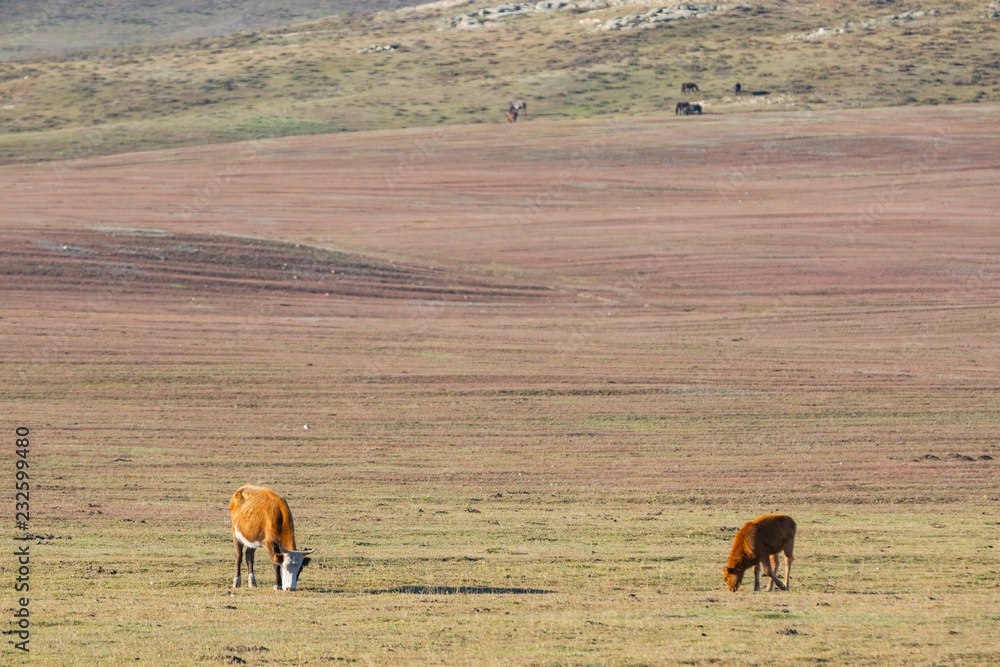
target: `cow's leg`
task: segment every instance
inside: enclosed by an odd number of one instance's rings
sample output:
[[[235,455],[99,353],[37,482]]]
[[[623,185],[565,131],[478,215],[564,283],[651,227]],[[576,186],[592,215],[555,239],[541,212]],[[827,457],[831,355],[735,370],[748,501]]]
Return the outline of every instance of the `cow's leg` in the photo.
[[[241,584],[241,572],[243,556],[243,549],[242,545],[238,539],[234,537],[234,541],[236,552],[236,573],[233,584],[233,588],[239,588]]]
[[[246,553],[246,557],[248,573],[248,588],[255,588],[257,585],[254,572],[254,557],[256,549],[251,548],[247,548]]]
[[[282,590],[281,562],[283,562],[284,554],[280,552],[280,547],[276,544],[268,547],[268,552],[274,567],[276,581],[275,590]],[[276,556],[280,559],[281,560],[276,560]]]
[[[755,581],[754,591],[760,591],[760,580],[759,576],[760,570],[760,563],[758,562],[754,567]]]
[[[770,555],[770,566],[769,571],[773,573],[777,571],[779,563],[779,557],[778,553]],[[768,580],[768,586],[766,591],[770,592],[773,588],[774,583],[773,578]]]

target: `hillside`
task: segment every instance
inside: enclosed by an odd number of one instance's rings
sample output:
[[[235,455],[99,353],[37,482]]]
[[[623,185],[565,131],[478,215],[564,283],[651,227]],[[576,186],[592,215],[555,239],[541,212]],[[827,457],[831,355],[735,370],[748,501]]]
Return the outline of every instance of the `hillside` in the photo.
[[[0,4],[0,61],[49,56],[78,51],[156,43],[166,43],[280,26],[342,13],[392,9],[417,3],[413,0],[286,0],[282,1],[242,0],[213,1],[199,0],[179,0],[127,2],[120,0],[87,0],[71,3],[42,3],[19,0],[2,0]]]
[[[701,91],[692,96],[709,114],[1000,101],[1000,20],[983,0],[953,2],[847,1],[834,4],[771,1],[734,5],[679,5],[652,0],[560,0],[532,3],[446,2],[372,14],[342,15],[285,29],[244,32],[221,38],[103,50],[0,64],[0,161],[70,160],[100,154],[267,137],[420,126],[503,122],[507,101],[518,96],[529,101],[528,122],[538,117],[571,118],[605,115],[671,115],[681,81],[697,81]],[[747,93],[736,99],[731,91],[739,80]],[[387,51],[370,47],[399,46]]]

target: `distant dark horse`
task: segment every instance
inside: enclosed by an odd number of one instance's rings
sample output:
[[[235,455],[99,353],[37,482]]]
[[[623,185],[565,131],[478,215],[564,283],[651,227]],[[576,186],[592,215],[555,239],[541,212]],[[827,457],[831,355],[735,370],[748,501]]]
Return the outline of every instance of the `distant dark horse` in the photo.
[[[696,113],[701,116],[702,112],[702,108],[701,105],[697,104],[690,104],[684,108],[684,115],[692,115]]]
[[[697,84],[692,82],[685,82],[681,84],[681,93],[683,94],[690,91],[699,91],[699,88]]]
[[[526,117],[527,113],[527,109],[526,102],[522,100],[515,100],[509,104],[509,109],[516,112],[523,112]]]
[[[680,101],[682,102],[678,102],[675,108],[675,115],[682,113],[680,112],[685,112],[690,105],[690,103],[685,101]]]
[[[735,85],[734,90],[736,96],[741,96],[742,86],[741,88],[741,83],[737,82]]]

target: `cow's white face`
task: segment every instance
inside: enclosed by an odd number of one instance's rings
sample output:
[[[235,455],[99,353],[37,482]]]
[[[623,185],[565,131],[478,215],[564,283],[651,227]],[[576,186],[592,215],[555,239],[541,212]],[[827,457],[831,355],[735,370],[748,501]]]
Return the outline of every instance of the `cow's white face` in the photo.
[[[282,589],[292,591],[297,590],[297,582],[299,574],[304,566],[309,562],[308,554],[312,553],[312,549],[305,551],[291,551],[280,548],[284,558],[280,567],[282,582]]]

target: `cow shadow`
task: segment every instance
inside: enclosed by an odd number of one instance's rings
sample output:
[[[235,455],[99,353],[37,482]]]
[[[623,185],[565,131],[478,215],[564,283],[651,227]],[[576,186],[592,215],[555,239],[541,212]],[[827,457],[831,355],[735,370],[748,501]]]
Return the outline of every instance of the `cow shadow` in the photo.
[[[383,589],[374,589],[363,591],[372,595],[393,594],[436,595],[537,595],[553,594],[558,591],[544,589],[513,587],[472,586],[441,586],[419,585],[404,585]],[[318,593],[344,593],[348,591],[332,590],[317,590]]]
[[[749,93],[745,93],[743,94],[748,94],[754,96],[766,96],[770,94],[770,91],[764,90],[759,90],[757,91],[750,91]]]

